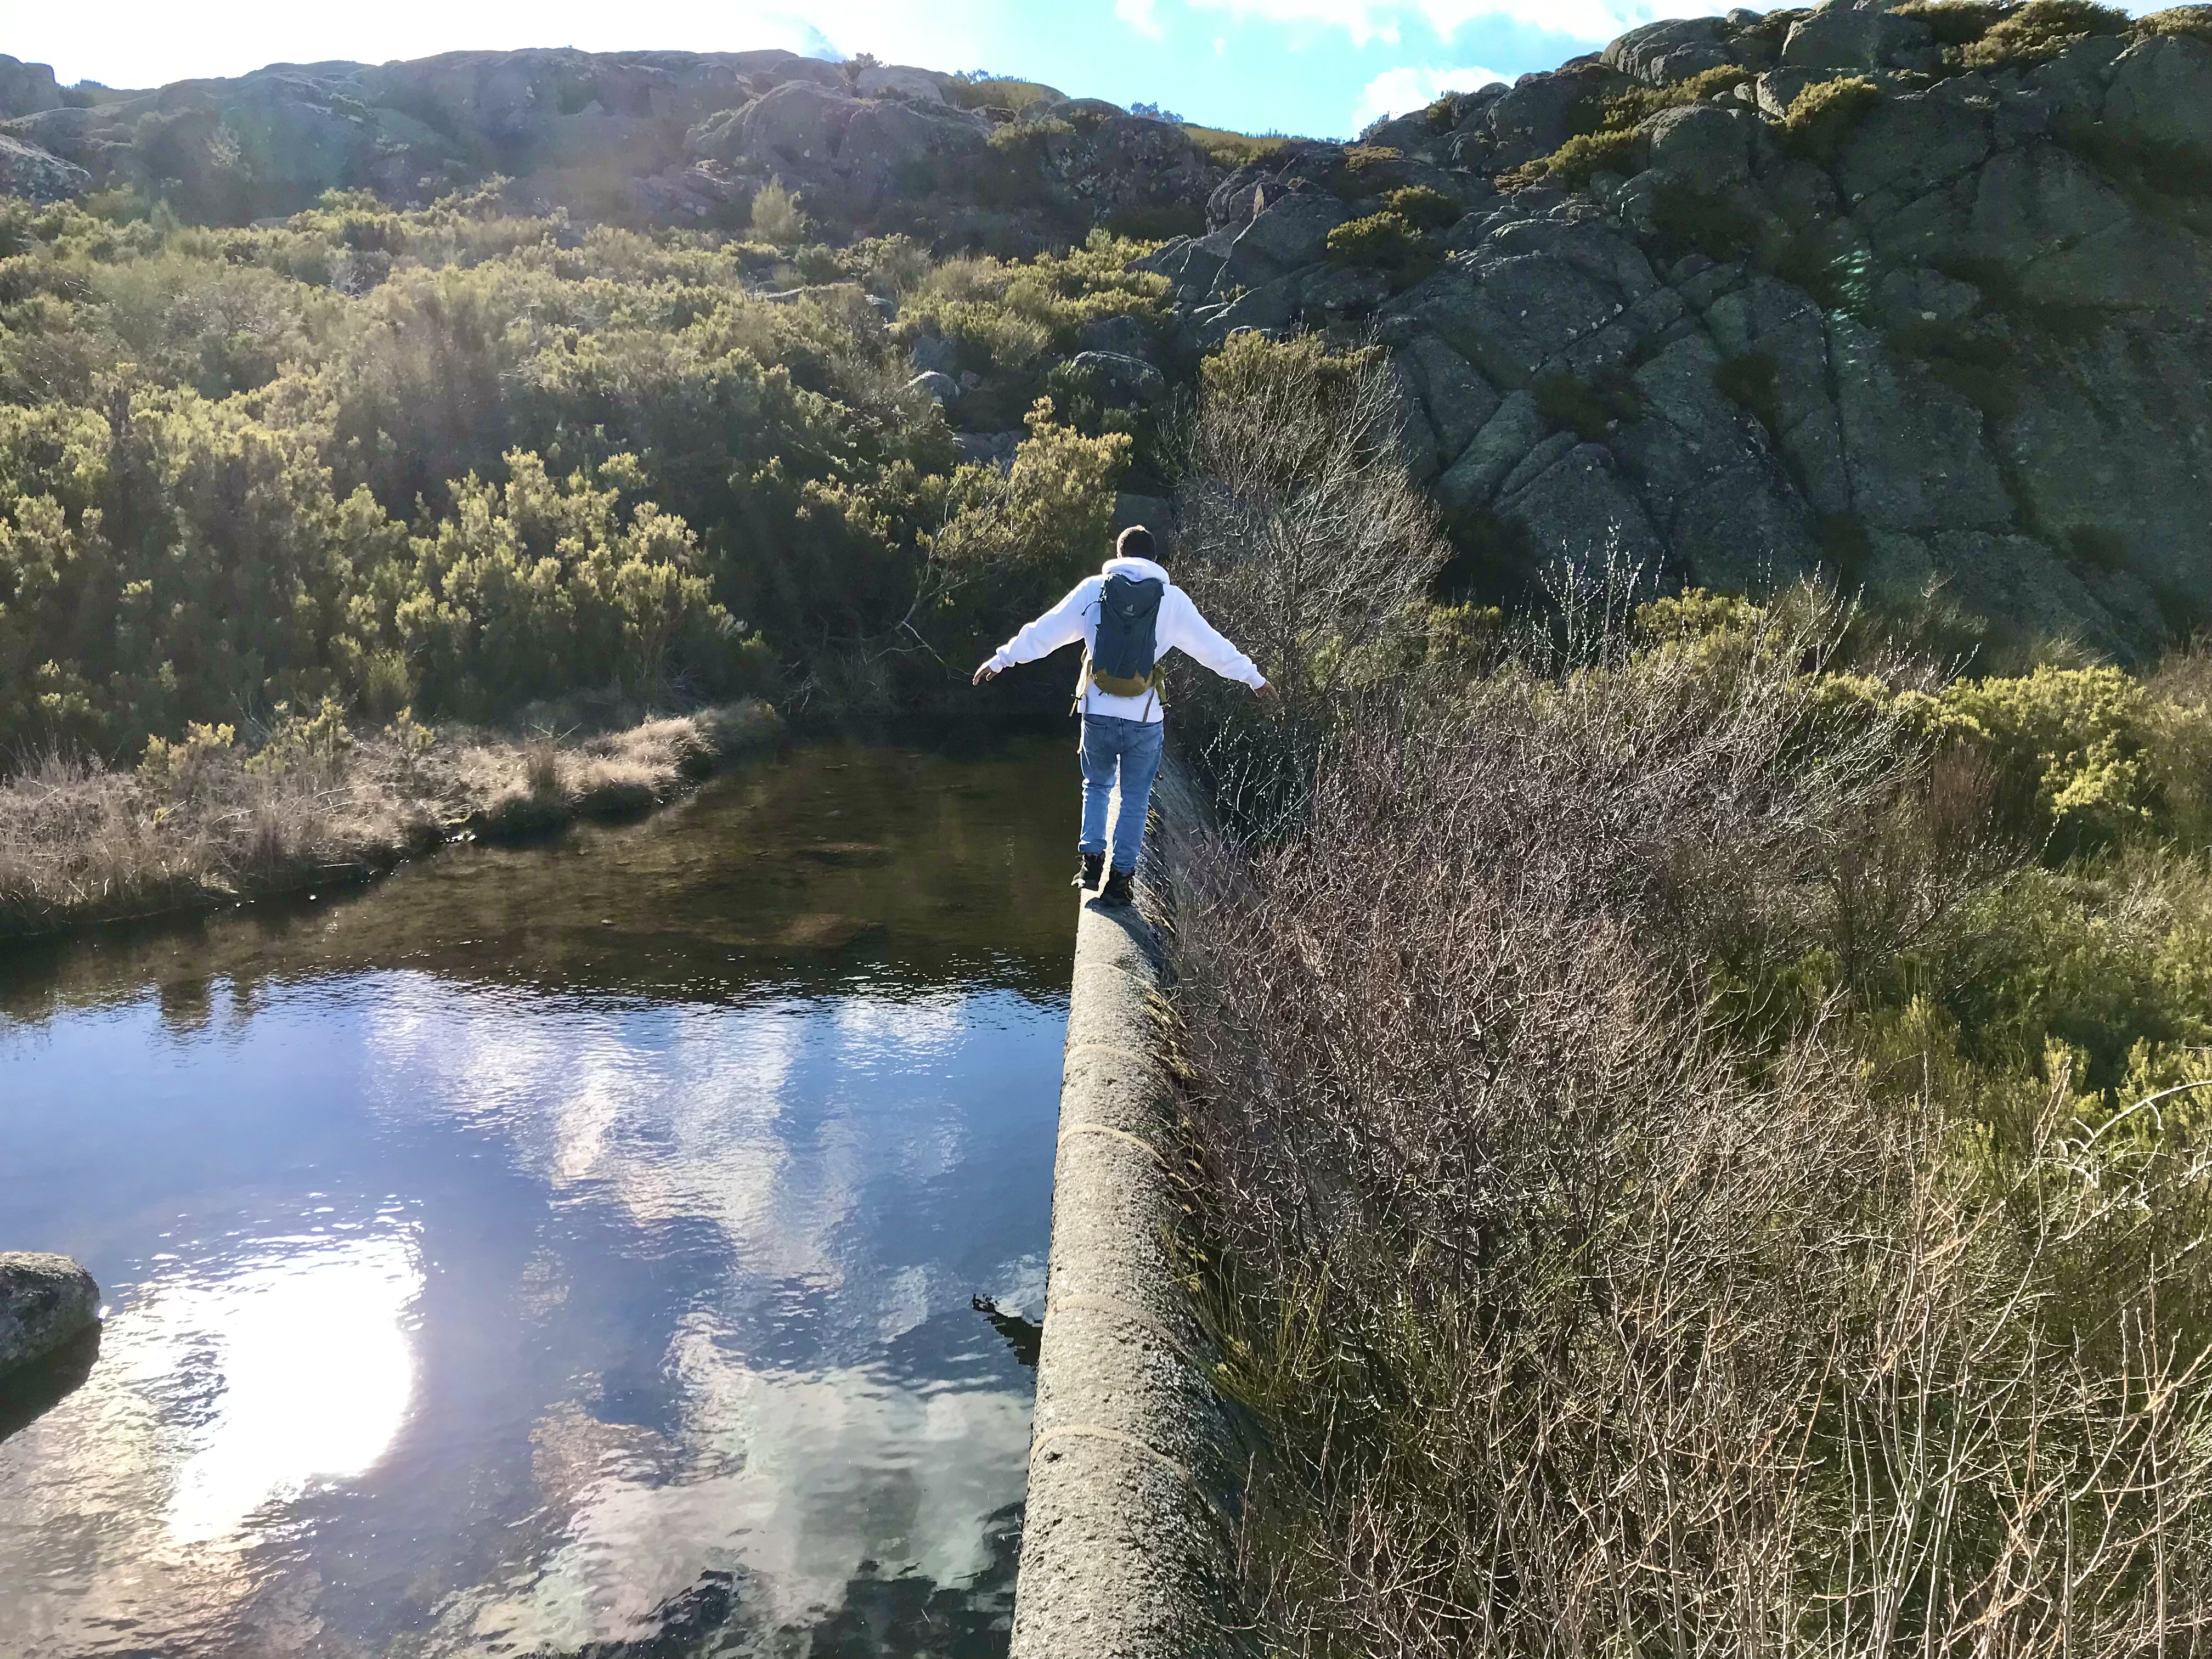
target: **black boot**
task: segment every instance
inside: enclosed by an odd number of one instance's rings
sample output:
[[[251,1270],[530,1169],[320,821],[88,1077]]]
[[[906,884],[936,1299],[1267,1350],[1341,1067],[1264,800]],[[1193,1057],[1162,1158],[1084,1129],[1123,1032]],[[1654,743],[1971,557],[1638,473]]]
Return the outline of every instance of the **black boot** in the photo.
[[[1109,907],[1126,907],[1133,902],[1132,884],[1134,872],[1116,868],[1111,872],[1101,893],[1101,902]]]
[[[1079,872],[1073,883],[1079,890],[1087,891],[1098,890],[1104,872],[1104,857],[1103,854],[1082,853]]]

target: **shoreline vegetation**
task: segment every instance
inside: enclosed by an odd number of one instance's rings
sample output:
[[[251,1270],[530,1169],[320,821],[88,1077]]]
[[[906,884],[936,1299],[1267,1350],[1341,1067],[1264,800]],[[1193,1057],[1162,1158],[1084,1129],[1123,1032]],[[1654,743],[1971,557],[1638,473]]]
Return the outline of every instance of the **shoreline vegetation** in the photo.
[[[548,725],[526,735],[419,724],[405,711],[377,732],[354,734],[333,702],[306,716],[282,714],[257,744],[241,741],[233,726],[194,724],[179,743],[155,739],[137,769],[110,769],[96,760],[56,754],[0,783],[0,945],[90,923],[191,909],[368,878],[456,839],[514,840],[549,832],[576,819],[634,817],[677,798],[729,757],[776,739],[784,723],[768,704],[750,700],[683,714],[618,721],[596,732]]]
[[[1182,735],[1216,823],[1169,853],[1164,916],[1176,969],[1167,1029],[1182,1089],[1188,1283],[1223,1356],[1214,1378],[1261,1425],[1240,1542],[1250,1635],[1271,1655],[1565,1655],[1617,1652],[2118,1656],[2197,1650],[2212,1632],[2212,654],[2184,648],[2144,675],[2087,662],[2059,643],[2002,674],[1925,648],[1930,618],[1882,619],[1816,586],[1747,599],[1655,589],[1632,568],[1555,571],[1549,605],[1517,617],[1436,606],[1420,596],[1443,549],[1404,498],[1358,362],[1291,343],[1208,367],[1198,440],[1237,532],[1192,538],[1180,576],[1284,690],[1279,714],[1247,721],[1225,700],[1186,699]],[[1309,578],[1331,557],[1404,580],[1334,588]],[[1322,453],[1373,464],[1317,471]]]

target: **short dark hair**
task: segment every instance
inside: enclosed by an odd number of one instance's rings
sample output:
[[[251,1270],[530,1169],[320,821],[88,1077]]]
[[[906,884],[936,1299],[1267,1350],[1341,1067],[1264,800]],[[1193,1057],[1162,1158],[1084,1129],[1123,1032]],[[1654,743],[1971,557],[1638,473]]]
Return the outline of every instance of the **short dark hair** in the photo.
[[[1116,543],[1116,556],[1146,559],[1155,559],[1155,539],[1150,530],[1142,526],[1133,526],[1121,532]]]

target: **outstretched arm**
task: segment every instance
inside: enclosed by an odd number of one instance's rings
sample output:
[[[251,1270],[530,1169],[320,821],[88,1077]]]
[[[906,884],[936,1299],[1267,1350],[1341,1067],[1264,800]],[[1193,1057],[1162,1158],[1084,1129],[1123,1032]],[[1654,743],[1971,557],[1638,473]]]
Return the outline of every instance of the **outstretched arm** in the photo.
[[[977,669],[970,683],[979,684],[996,678],[1006,667],[1038,659],[1085,636],[1085,611],[1094,596],[1094,579],[1085,579],[1053,608],[1023,628]]]
[[[1203,617],[1189,597],[1178,588],[1172,591],[1170,604],[1164,607],[1160,650],[1179,649],[1218,675],[1245,684],[1264,699],[1273,699],[1273,690],[1249,658],[1218,631]]]

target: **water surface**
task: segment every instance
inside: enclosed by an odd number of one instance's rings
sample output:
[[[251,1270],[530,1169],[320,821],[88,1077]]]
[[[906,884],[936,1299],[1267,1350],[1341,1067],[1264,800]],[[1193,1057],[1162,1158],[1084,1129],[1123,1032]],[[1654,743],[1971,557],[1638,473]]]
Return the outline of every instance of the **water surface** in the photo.
[[[1030,1413],[1029,1373],[971,1297],[1040,1312],[1071,925],[1072,757],[1058,741],[1018,738],[960,754],[885,746],[805,746],[748,765],[657,817],[522,848],[451,848],[361,891],[253,906],[0,956],[0,1247],[62,1249],[91,1267],[113,1308],[87,1379],[41,1416],[0,1410],[0,1656],[224,1656],[997,1654],[1004,1651]]]

